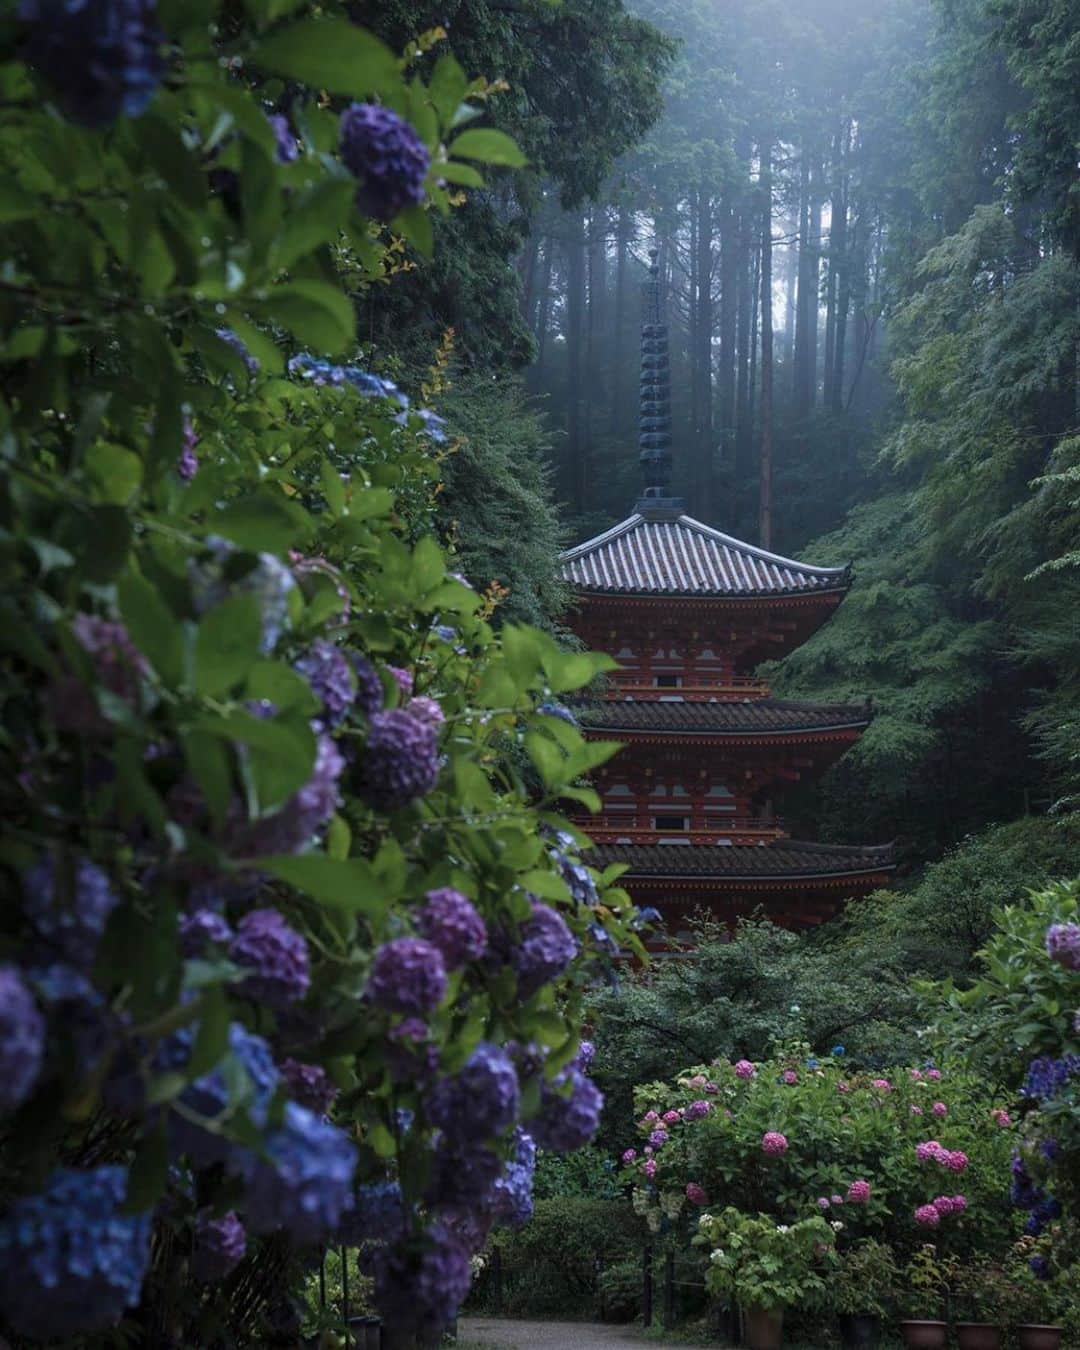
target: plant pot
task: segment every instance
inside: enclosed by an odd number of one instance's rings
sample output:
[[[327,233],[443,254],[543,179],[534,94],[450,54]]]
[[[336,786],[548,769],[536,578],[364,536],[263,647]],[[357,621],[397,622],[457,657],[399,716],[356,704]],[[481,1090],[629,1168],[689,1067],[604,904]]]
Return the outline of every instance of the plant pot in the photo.
[[[743,1310],[744,1342],[749,1350],[780,1350],[783,1338],[783,1309],[769,1309],[754,1305],[744,1305]]]
[[[900,1322],[900,1329],[906,1346],[916,1350],[943,1350],[947,1342],[947,1323],[943,1321],[919,1320],[905,1320]]]
[[[971,1322],[957,1322],[955,1327],[959,1350],[1001,1350],[1003,1336],[1000,1328],[991,1323]]]
[[[1058,1350],[1063,1334],[1063,1329],[1059,1327],[1040,1324],[1025,1324],[1017,1327],[1016,1332],[1020,1350]]]
[[[874,1314],[841,1314],[838,1319],[840,1334],[843,1345],[851,1350],[869,1350],[877,1344],[880,1328],[880,1318]]]

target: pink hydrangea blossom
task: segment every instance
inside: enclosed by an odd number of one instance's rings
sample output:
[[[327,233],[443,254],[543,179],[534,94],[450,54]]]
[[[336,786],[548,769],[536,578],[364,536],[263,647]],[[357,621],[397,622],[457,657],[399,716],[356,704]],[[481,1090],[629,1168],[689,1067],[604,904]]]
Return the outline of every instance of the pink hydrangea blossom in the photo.
[[[830,1198],[832,1205],[842,1205],[844,1202],[844,1197],[839,1194],[833,1194]]]
[[[968,1156],[962,1151],[958,1150],[956,1151],[948,1152],[945,1164],[951,1171],[960,1172],[965,1170],[968,1164]]]
[[[637,1154],[635,1149],[629,1147],[622,1155],[622,1161],[624,1165],[628,1165],[632,1163],[636,1160]]]
[[[991,1114],[992,1118],[999,1127],[1004,1128],[1012,1124],[1008,1111],[1001,1109],[996,1109]]]
[[[743,1059],[735,1063],[734,1069],[736,1076],[742,1079],[748,1079],[753,1078],[756,1074],[756,1069],[753,1063],[747,1060]]]
[[[660,1119],[659,1113],[654,1110],[650,1110],[643,1116],[642,1124],[652,1124]]]
[[[675,1110],[669,1110],[663,1114],[662,1118],[665,1123],[671,1124],[679,1122],[681,1118],[679,1111]]]
[[[716,1095],[719,1091],[719,1087],[715,1082],[707,1081],[704,1085],[704,1091],[710,1095]]]
[[[844,1080],[837,1081],[837,1091],[841,1093],[846,1093],[850,1091],[850,1085]]]
[[[944,1217],[953,1213],[953,1202],[952,1197],[943,1195],[936,1198],[931,1202],[934,1208],[940,1216]]]
[[[828,1197],[822,1196],[815,1201],[819,1209],[826,1210],[830,1208],[830,1201]]]
[[[917,1208],[914,1212],[914,1218],[917,1223],[926,1227],[935,1227],[939,1225],[941,1216],[933,1204],[927,1204]]]
[[[655,1177],[657,1169],[657,1164],[655,1160],[651,1158],[644,1161],[642,1169],[644,1174],[647,1178],[651,1179]]]
[[[872,1085],[875,1089],[884,1092],[892,1091],[892,1086],[889,1080],[884,1078],[876,1078],[872,1080]]]
[[[915,1150],[916,1157],[919,1162],[924,1162],[931,1161],[935,1156],[937,1152],[941,1149],[941,1145],[935,1140],[931,1140],[922,1142],[916,1145]]]
[[[922,1072],[917,1068],[913,1068],[909,1071],[912,1079],[914,1080],[918,1080],[922,1078]]]
[[[707,1082],[706,1076],[702,1074],[697,1074],[690,1079],[691,1085],[697,1087],[704,1087]]]
[[[650,1145],[645,1145],[643,1152],[645,1156],[651,1156],[654,1150]]]
[[[793,1070],[790,1069],[783,1072],[782,1077],[782,1081],[788,1085],[795,1085],[798,1081],[798,1074]]]
[[[870,1183],[864,1179],[855,1179],[849,1186],[847,1192],[847,1201],[854,1204],[864,1204],[868,1202],[871,1192]]]
[[[947,1115],[948,1108],[947,1108],[946,1104],[940,1101],[933,1102],[932,1110],[933,1114],[938,1117],[943,1117]]]
[[[775,1131],[768,1131],[763,1135],[761,1143],[762,1150],[768,1155],[779,1155],[785,1153],[788,1147],[788,1141],[783,1134]]]
[[[685,1193],[688,1200],[696,1206],[701,1207],[708,1203],[708,1198],[707,1194],[702,1186],[695,1182],[689,1182],[685,1188]]]
[[[921,1116],[923,1112],[922,1108],[916,1104],[912,1104],[909,1109],[912,1115]]]
[[[952,1197],[952,1203],[953,1213],[960,1213],[965,1211],[968,1207],[968,1202],[965,1195],[959,1194]]]
[[[926,1077],[931,1080],[936,1081],[941,1079],[942,1075],[940,1070],[936,1068],[930,1068],[926,1070]]]

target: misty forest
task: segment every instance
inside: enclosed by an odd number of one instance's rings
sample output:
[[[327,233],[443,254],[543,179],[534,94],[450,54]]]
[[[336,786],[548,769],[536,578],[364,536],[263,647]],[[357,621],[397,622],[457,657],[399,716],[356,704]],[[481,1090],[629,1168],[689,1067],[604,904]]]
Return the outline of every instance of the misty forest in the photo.
[[[1080,5],[1062,0],[7,0],[0,21],[0,1350],[333,1350],[705,1345],[1053,1350],[1080,1346]]]

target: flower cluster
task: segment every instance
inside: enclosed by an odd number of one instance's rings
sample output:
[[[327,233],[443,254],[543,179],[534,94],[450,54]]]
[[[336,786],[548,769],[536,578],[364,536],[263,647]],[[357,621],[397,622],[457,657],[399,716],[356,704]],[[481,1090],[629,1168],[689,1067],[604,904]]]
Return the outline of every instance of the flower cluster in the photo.
[[[11,1112],[23,1103],[32,1089],[40,1072],[44,1051],[45,1022],[22,978],[13,967],[0,967],[0,1114]]]
[[[239,984],[240,991],[255,1001],[274,1007],[282,1007],[305,996],[310,984],[308,948],[304,938],[288,925],[279,912],[273,909],[251,911],[241,919],[229,948],[229,956],[239,966],[249,972]]]
[[[235,1211],[230,1211],[218,1219],[204,1212],[197,1216],[191,1260],[191,1272],[196,1279],[204,1283],[213,1283],[224,1279],[242,1262],[247,1250],[247,1233]]]
[[[368,995],[376,1006],[392,1012],[423,1014],[430,1012],[442,1001],[447,989],[446,967],[442,953],[434,944],[424,939],[404,937],[388,941],[376,951],[367,988]]]
[[[1060,1058],[1054,1059],[1046,1057],[1037,1058],[1031,1061],[1021,1091],[1023,1095],[1037,1100],[1048,1101],[1058,1095],[1065,1087],[1071,1078],[1080,1076],[1080,1055],[1068,1054]]]
[[[518,988],[520,996],[526,999],[564,972],[578,951],[577,943],[561,915],[549,906],[534,900],[530,917],[520,926],[517,944],[512,951],[511,960],[518,977]]]
[[[968,1156],[961,1150],[948,1150],[936,1140],[928,1140],[915,1145],[915,1156],[919,1162],[925,1162],[932,1161],[952,1171],[959,1172],[965,1170],[968,1165]]]
[[[448,887],[427,892],[425,903],[417,916],[417,926],[422,936],[439,949],[448,970],[453,970],[484,955],[487,945],[487,934],[484,922],[470,901],[455,889]]]
[[[411,126],[390,109],[379,105],[354,103],[342,114],[340,126],[342,160],[360,183],[357,198],[360,209],[380,221],[389,221],[407,206],[420,204],[424,198],[423,184],[430,162],[430,154]]]
[[[129,1182],[125,1167],[105,1166],[90,1170],[58,1169],[37,1194],[16,1198],[0,1223],[0,1311],[16,1334],[40,1341],[103,1330],[137,1302],[150,1255],[150,1213],[128,1214],[122,1212]]]
[[[1046,950],[1051,959],[1069,970],[1080,971],[1080,923],[1059,923],[1049,926],[1046,931],[1045,942]]]
[[[51,86],[62,109],[70,119],[90,127],[100,127],[121,116],[136,117],[150,104],[165,70],[162,50],[166,38],[157,21],[155,0],[22,0],[18,17],[29,26],[23,56]]]
[[[345,653],[341,647],[324,638],[314,640],[308,649],[294,664],[294,668],[306,679],[322,705],[322,713],[318,724],[323,728],[331,728],[340,724],[347,714],[355,699],[357,690],[357,677]]]
[[[786,1152],[789,1146],[788,1140],[781,1132],[769,1131],[762,1136],[761,1148],[764,1153],[774,1156],[780,1155]]]
[[[376,809],[389,810],[405,806],[430,791],[438,775],[437,728],[428,720],[406,709],[389,709],[373,715],[361,766],[359,785],[362,795]]]
[[[119,901],[105,872],[85,857],[68,858],[48,852],[23,875],[24,911],[39,936],[54,954],[77,967],[87,970],[93,963],[109,916]]]

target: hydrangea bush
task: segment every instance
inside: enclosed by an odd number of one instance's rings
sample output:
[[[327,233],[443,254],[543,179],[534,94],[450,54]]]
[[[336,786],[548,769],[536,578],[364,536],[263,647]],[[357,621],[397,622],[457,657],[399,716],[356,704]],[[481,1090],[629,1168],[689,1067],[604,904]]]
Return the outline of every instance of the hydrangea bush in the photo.
[[[789,1224],[816,1213],[848,1241],[864,1235],[882,1239],[903,1250],[923,1242],[929,1226],[958,1253],[976,1245],[1006,1244],[1017,1224],[1010,1210],[1006,1172],[1017,1133],[989,1089],[974,1075],[958,1067],[926,1065],[872,1072],[847,1069],[839,1045],[832,1056],[818,1059],[801,1050],[763,1063],[721,1061],[688,1069],[672,1083],[643,1084],[635,1093],[637,1144],[622,1153],[622,1177],[635,1186],[635,1204],[656,1230],[665,1217],[694,1221],[701,1211],[731,1206]]]
[[[577,1062],[582,988],[616,950],[641,951],[633,909],[585,867],[559,803],[595,801],[578,780],[612,751],[538,709],[587,684],[607,663],[520,626],[494,630],[492,605],[459,576],[430,530],[443,422],[370,369],[355,334],[365,289],[431,249],[429,210],[450,210],[458,190],[482,185],[475,162],[520,163],[508,138],[473,124],[490,92],[424,35],[399,59],[331,2],[304,18],[290,5],[256,3],[224,13],[204,0],[28,0],[0,28],[0,142],[4,163],[0,464],[4,915],[0,921],[1,1114],[0,1329],[31,1340],[82,1336],[126,1318],[129,1338],[159,1345],[265,1344],[285,1294],[328,1239],[361,1245],[380,1309],[398,1340],[430,1333],[453,1314],[490,1226],[528,1214],[534,1137],[553,1149],[577,1147],[595,1130],[601,1099]]]
[[[1037,1237],[1052,1226],[1055,1237],[1053,1259],[1062,1264],[1080,1260],[1080,882],[1058,883],[1032,895],[1025,906],[1008,906],[994,914],[995,929],[979,958],[983,971],[969,990],[946,989],[948,1006],[933,1029],[939,1040],[956,1040],[973,1071],[991,1075],[1013,1087],[1010,1119],[1015,1119],[1016,1148],[1011,1161],[1011,1193],[1016,1207],[1025,1214],[1024,1232]]]

